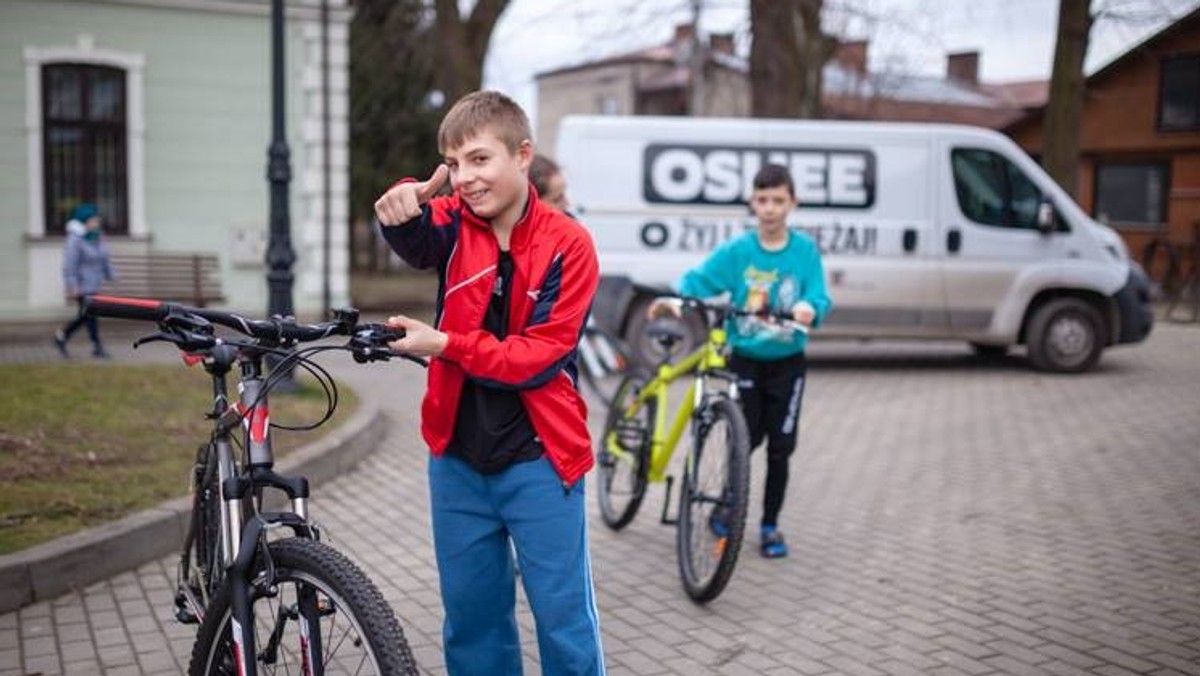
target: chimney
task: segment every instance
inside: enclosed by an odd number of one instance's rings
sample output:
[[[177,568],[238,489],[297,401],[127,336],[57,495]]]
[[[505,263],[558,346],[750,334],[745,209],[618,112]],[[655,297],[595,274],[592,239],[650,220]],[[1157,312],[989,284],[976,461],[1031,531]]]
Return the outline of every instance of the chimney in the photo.
[[[734,55],[734,46],[733,33],[714,33],[710,35],[710,48],[712,52],[730,55]]]
[[[694,35],[694,29],[693,25],[689,23],[677,24],[675,28],[675,33],[672,42],[675,46],[688,45],[692,42]]]
[[[953,53],[947,54],[947,79],[957,81],[964,84],[975,86],[979,84],[978,77],[979,54],[978,50]]]
[[[839,41],[834,54],[834,60],[844,68],[853,72],[864,75],[867,73],[867,56],[868,40],[853,40],[851,41]]]

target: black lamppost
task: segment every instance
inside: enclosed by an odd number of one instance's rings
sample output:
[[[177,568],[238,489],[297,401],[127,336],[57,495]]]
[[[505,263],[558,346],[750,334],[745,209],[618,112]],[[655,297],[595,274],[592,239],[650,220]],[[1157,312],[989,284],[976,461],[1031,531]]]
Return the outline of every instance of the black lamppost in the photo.
[[[284,10],[282,0],[272,0],[271,13],[272,85],[272,137],[268,152],[267,177],[270,185],[269,240],[266,258],[269,295],[268,314],[288,317],[294,314],[292,292],[294,277],[292,272],[295,256],[290,237],[289,186],[291,176],[290,153],[285,134]],[[290,376],[281,376],[290,382]]]

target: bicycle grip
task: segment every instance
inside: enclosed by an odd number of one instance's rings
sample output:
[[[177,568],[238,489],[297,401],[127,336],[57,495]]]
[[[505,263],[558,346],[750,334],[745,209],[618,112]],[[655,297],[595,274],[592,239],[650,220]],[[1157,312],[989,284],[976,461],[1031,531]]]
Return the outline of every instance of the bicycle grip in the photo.
[[[90,316],[152,321],[160,321],[169,314],[171,305],[162,301],[100,295],[85,296],[83,307],[84,313]]]
[[[406,333],[403,328],[395,327],[380,323],[368,323],[357,326],[357,334],[365,336],[369,336],[370,342],[374,345],[385,346],[390,343],[405,337]]]

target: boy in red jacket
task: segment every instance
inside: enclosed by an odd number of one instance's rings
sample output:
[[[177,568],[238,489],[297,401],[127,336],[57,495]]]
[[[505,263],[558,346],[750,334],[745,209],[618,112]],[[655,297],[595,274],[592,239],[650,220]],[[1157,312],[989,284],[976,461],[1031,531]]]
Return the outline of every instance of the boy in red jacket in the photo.
[[[429,475],[433,530],[445,615],[443,634],[447,667],[451,676],[521,674],[522,665],[515,613],[515,578],[510,543],[515,551],[537,628],[542,671],[548,676],[605,673],[587,544],[583,475],[593,462],[584,401],[576,387],[575,349],[598,283],[598,266],[590,235],[572,219],[540,201],[527,176],[534,151],[528,120],[518,104],[496,92],[475,92],[456,102],[439,127],[438,142],[444,161],[426,181],[402,182],[392,187],[374,204],[384,237],[405,261],[417,268],[437,268],[440,282],[434,326],[400,315],[388,320],[408,335],[391,345],[395,351],[431,358],[427,391],[422,406],[422,434],[431,451]],[[435,198],[448,179],[454,193]]]

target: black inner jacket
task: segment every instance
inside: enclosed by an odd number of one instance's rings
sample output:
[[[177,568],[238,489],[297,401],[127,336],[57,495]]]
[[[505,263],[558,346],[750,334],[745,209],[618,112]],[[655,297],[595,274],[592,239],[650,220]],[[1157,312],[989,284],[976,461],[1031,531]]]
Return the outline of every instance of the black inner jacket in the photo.
[[[482,474],[498,473],[514,464],[540,458],[543,450],[517,391],[491,387],[468,378],[464,383],[453,436],[447,450],[448,454],[462,459]],[[507,331],[514,264],[510,252],[501,250],[498,262],[498,273],[482,328],[500,340],[507,336]]]

